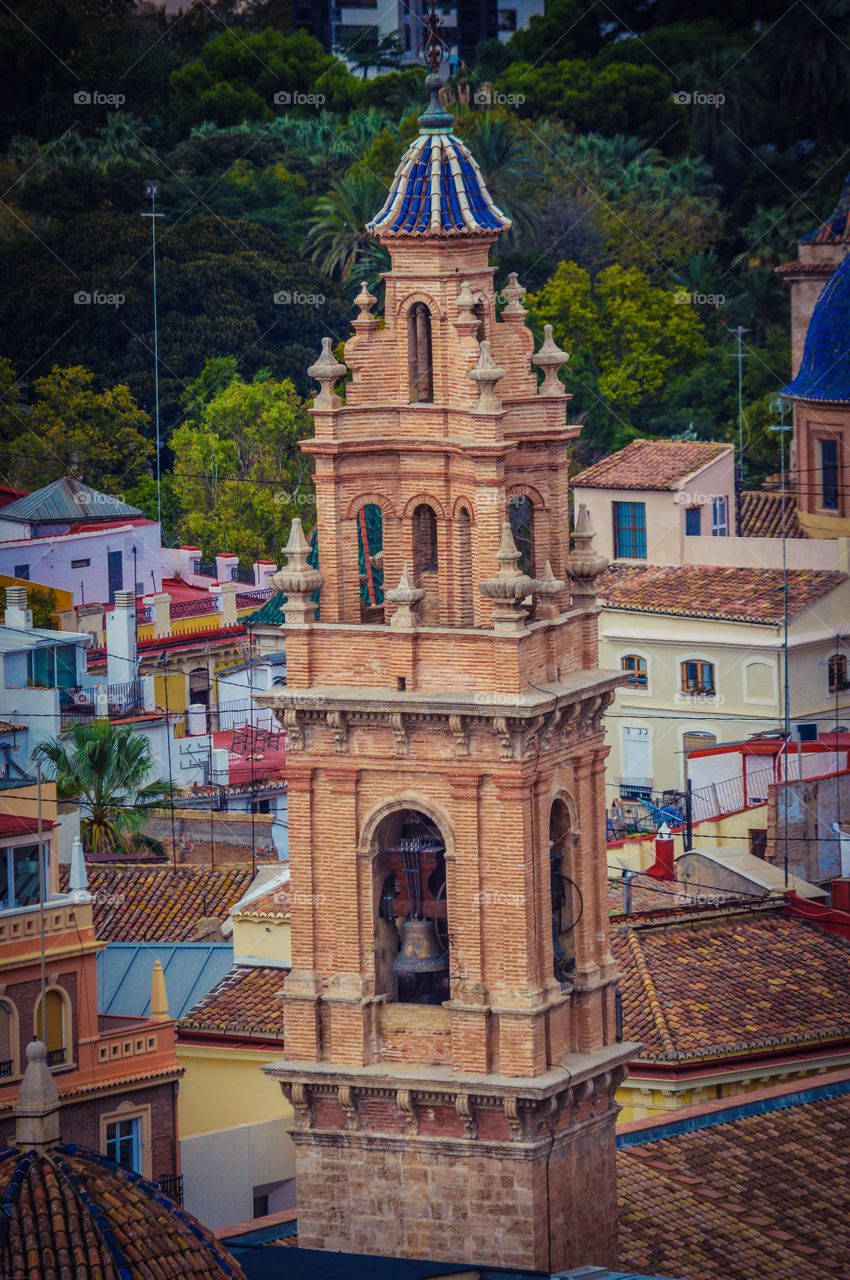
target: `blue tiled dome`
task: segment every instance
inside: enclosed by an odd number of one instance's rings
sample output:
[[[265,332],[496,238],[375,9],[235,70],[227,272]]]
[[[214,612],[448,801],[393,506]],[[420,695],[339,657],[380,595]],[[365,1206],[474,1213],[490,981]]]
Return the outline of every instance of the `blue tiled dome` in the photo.
[[[845,180],[836,206],[828,219],[801,237],[800,244],[820,244],[846,242],[850,239],[850,174]]]
[[[394,177],[390,192],[381,210],[366,226],[372,234],[452,236],[485,232],[498,233],[510,228],[511,222],[496,206],[488,193],[478,166],[465,145],[452,133],[424,130],[404,154]]]
[[[809,323],[801,365],[798,374],[782,391],[790,397],[823,402],[850,402],[850,256],[846,256],[821,292]]]

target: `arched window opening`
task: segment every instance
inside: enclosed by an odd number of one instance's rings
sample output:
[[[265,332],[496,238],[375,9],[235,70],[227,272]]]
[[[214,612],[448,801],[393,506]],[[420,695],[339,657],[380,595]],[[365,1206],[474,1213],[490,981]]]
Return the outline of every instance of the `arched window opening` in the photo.
[[[414,575],[418,579],[420,575],[438,572],[438,562],[437,525],[435,512],[428,504],[422,503],[414,509],[412,519],[412,544]]]
[[[519,569],[521,573],[533,577],[535,572],[534,522],[534,508],[531,500],[527,495],[517,494],[508,500],[508,516],[514,541],[520,554]]]
[[[427,815],[415,810],[403,810],[390,815],[380,827],[374,877],[377,894],[375,942],[376,993],[390,995],[400,1003],[439,1005],[449,998],[449,947],[446,884],[445,843],[436,824]]]
[[[572,877],[572,847],[574,838],[568,805],[560,799],[554,802],[550,811],[549,842],[553,952],[553,970],[555,978],[563,984],[570,982],[575,969],[576,957],[575,932],[582,909],[581,893]]]
[[[828,669],[829,691],[833,693],[846,690],[849,686],[848,681],[848,669],[847,658],[845,654],[836,653],[828,659]]]
[[[38,1006],[37,1037],[44,1041],[47,1049],[47,1064],[52,1067],[62,1065],[68,1061],[66,1015],[65,1001],[60,993],[54,989],[49,989]]]
[[[409,394],[411,403],[433,403],[433,378],[432,355],[431,318],[428,308],[424,303],[418,302],[411,307],[408,316],[408,340]]]
[[[202,705],[208,709],[210,705],[210,681],[208,667],[197,667],[189,672],[189,705]]]
[[[0,1078],[11,1076],[15,1074],[15,1068],[16,1048],[14,1040],[15,1034],[15,1019],[10,1005],[4,1000],[0,1002]]]
[[[357,516],[358,548],[358,566],[360,590],[361,620],[365,622],[382,623],[384,619],[383,544],[383,515],[380,507],[374,503],[366,503],[360,509]]]
[[[474,316],[478,319],[479,323],[475,335],[476,340],[479,344],[485,340],[487,336],[486,327],[486,310],[485,305],[482,301],[478,301],[473,304],[471,309]]]
[[[621,671],[628,673],[627,686],[646,690],[648,686],[648,669],[646,659],[634,654],[622,656],[621,661]]]
[[[472,549],[472,526],[470,513],[462,508],[457,517],[457,565],[458,581],[457,624],[463,626],[472,626],[474,622]]]

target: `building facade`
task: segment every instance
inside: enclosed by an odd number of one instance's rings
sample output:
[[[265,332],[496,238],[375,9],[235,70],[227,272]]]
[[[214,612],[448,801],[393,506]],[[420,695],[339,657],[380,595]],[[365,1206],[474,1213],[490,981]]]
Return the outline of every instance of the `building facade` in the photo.
[[[556,372],[565,358],[548,335],[536,354],[515,277],[502,318],[497,321],[489,249],[506,225],[438,101],[432,75],[432,100],[384,207],[369,226],[391,253],[383,327],[364,288],[342,366],[332,357],[329,338],[311,373],[322,386],[312,409],[321,572],[308,566],[308,544],[297,521],[276,583],[286,594],[287,686],[258,696],[287,729],[292,912],[292,968],[284,989],[286,1057],[269,1068],[293,1106],[301,1243],[305,1247],[543,1268],[613,1261],[616,1252],[615,1093],[631,1049],[616,1040],[616,970],[608,947],[602,717],[620,677],[598,669],[594,578],[603,566],[584,521],[570,555],[567,534],[568,401]],[[384,619],[363,613],[357,558],[357,513],[368,504],[383,522]],[[333,388],[348,367],[353,372],[344,406]],[[321,586],[321,622],[312,596]],[[539,388],[530,360],[546,375]]]

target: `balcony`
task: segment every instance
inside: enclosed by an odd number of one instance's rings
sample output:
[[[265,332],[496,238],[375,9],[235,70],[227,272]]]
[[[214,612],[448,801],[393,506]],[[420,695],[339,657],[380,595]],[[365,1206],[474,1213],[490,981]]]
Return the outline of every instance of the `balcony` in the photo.
[[[58,1049],[48,1050],[47,1055],[47,1065],[49,1068],[62,1066],[67,1063],[67,1050],[63,1047]]]
[[[0,1078],[13,1076],[13,1060],[6,1060],[4,1061],[0,1061]]]
[[[118,719],[143,709],[144,701],[143,686],[140,679],[113,684],[104,683],[84,688],[80,687],[60,691],[60,722],[62,729],[74,724],[89,722],[96,718]]]
[[[172,1174],[170,1175],[164,1175],[156,1180],[155,1184],[163,1193],[171,1198],[177,1205],[183,1205],[183,1175],[179,1174]]]

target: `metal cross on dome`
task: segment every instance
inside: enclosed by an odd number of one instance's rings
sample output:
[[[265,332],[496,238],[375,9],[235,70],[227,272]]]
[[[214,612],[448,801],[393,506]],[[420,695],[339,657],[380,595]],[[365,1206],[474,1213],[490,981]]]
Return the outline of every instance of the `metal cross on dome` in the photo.
[[[439,34],[439,20],[435,5],[433,1],[424,22],[425,33],[421,47],[423,60],[432,73],[436,73],[445,58],[447,46]]]

